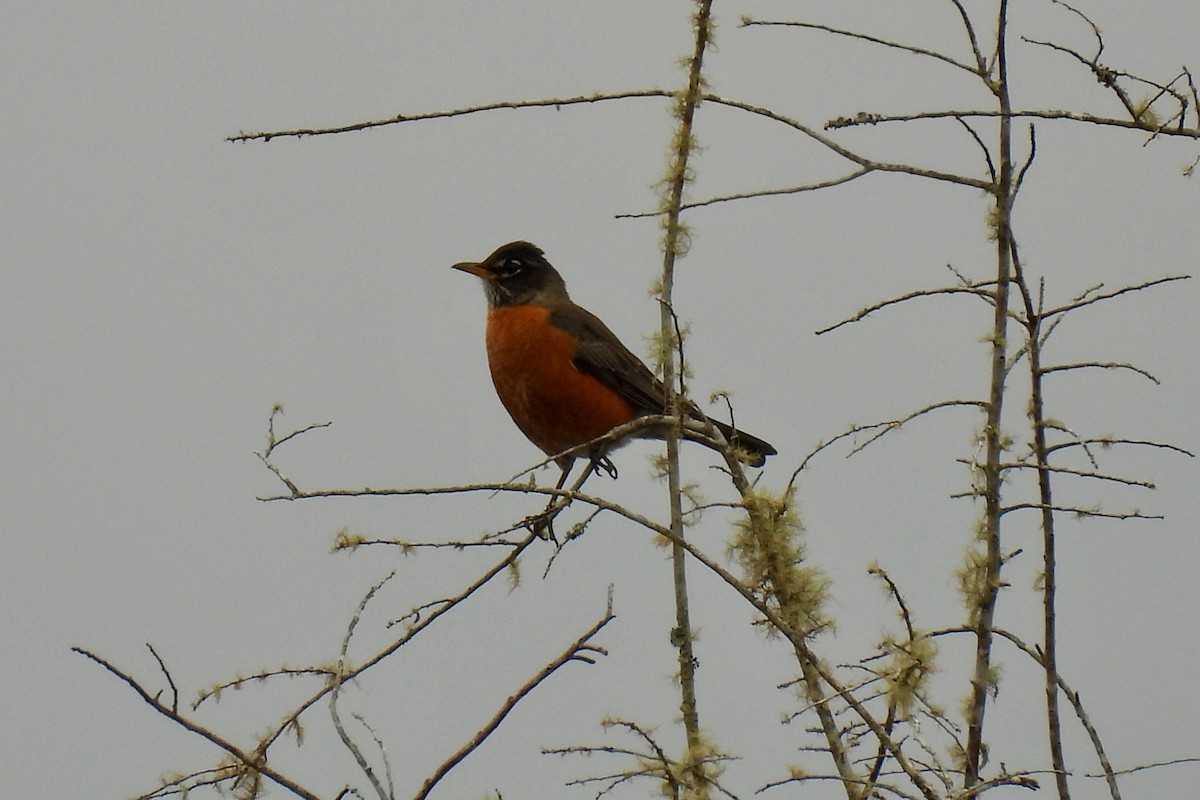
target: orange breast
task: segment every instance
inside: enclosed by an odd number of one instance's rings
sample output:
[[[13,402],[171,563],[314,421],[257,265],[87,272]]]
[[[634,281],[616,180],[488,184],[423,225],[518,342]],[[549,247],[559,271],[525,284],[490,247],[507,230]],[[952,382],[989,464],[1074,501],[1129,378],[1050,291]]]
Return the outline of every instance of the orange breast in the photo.
[[[554,455],[587,442],[632,419],[636,410],[630,402],[592,376],[577,369],[571,362],[577,347],[572,337],[549,323],[550,309],[536,306],[518,306],[489,310],[486,337],[491,376],[499,398],[523,433],[547,455]]]

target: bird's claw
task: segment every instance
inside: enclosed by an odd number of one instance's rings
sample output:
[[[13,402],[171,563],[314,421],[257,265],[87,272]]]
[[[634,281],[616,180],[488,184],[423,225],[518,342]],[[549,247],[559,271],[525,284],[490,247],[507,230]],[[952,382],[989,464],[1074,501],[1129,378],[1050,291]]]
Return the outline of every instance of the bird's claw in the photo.
[[[551,541],[558,545],[559,543],[553,528],[553,520],[562,507],[548,506],[542,512],[525,518],[522,523],[523,527],[539,538]]]
[[[618,471],[614,463],[608,457],[600,457],[592,460],[591,465],[592,470],[597,474],[602,471],[608,475],[610,479],[617,479],[618,475]]]

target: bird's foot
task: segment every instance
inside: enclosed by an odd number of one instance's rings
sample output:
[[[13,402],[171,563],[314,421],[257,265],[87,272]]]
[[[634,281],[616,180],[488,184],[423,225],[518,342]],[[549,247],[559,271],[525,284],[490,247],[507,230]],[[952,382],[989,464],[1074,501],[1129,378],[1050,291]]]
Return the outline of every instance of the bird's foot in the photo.
[[[602,457],[593,458],[590,465],[592,471],[599,475],[601,471],[607,474],[610,478],[614,480],[618,478],[618,471],[615,465],[609,458],[601,456]]]
[[[521,522],[522,526],[541,539],[551,541],[558,545],[559,543],[553,528],[553,522],[557,514],[566,506],[558,503],[550,503],[542,512],[527,517]]]

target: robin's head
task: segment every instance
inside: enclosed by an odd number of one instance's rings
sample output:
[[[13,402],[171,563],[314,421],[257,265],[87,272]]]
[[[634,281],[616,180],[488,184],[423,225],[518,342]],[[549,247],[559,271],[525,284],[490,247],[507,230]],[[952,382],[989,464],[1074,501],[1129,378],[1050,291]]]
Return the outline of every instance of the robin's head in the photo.
[[[544,257],[542,250],[529,242],[517,241],[501,246],[481,262],[465,262],[454,264],[453,268],[468,272],[481,278],[489,306],[495,308],[525,304],[550,305],[567,300],[568,296],[563,279]]]

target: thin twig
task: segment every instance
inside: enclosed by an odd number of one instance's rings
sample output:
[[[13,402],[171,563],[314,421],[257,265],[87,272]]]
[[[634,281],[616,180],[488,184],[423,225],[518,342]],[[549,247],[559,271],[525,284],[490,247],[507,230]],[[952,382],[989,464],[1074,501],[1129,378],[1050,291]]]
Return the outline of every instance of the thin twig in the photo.
[[[1072,122],[1142,131],[1150,130],[1158,134],[1191,139],[1200,139],[1200,128],[1176,128],[1157,130],[1149,127],[1143,122],[1059,109],[1026,109],[1013,111],[1008,115],[1008,119],[1039,119]],[[852,117],[839,117],[826,123],[827,129],[838,129],[858,126],[926,120],[977,118],[1000,118],[1000,112],[984,109],[947,109],[949,110],[917,112],[905,114],[885,114],[859,113]]]
[[[900,768],[926,800],[939,800],[938,795],[897,743],[888,733],[883,726],[847,686],[838,680],[810,649],[803,632],[796,630],[781,617],[778,611],[721,565],[701,551],[688,540],[677,537],[668,529],[655,525],[659,534],[677,543],[708,570],[720,578],[760,613],[773,628],[788,640],[804,663],[808,664],[814,676],[829,686],[835,696],[843,700],[885,746]],[[740,469],[740,464],[730,455],[727,459],[731,469]],[[740,491],[748,485],[742,476]]]
[[[264,683],[269,679],[277,677],[289,677],[312,676],[327,679],[333,671],[325,667],[308,667],[296,668],[284,666],[279,668],[263,671],[247,676],[239,676],[233,679],[201,691],[191,706],[193,711],[197,709],[210,698],[219,702],[222,695],[228,689],[239,689],[253,682]]]
[[[395,797],[395,792],[393,775],[390,760],[388,756],[386,748],[381,738],[377,732],[364,718],[360,713],[353,713],[352,716],[370,733],[378,751],[384,766],[385,777],[387,784],[387,795],[390,799]]]
[[[602,754],[632,757],[637,764],[637,768],[604,775],[587,777],[571,781],[566,785],[586,785],[590,783],[606,782],[607,786],[598,796],[609,793],[617,787],[638,778],[647,777],[661,781],[664,796],[680,799],[682,787],[676,762],[668,756],[649,730],[635,722],[622,719],[605,719],[602,724],[605,729],[616,728],[630,731],[644,742],[647,749],[642,751],[622,747],[602,745],[581,745],[559,748],[543,748],[543,754],[558,755],[585,755]]]
[[[1047,450],[1048,453],[1067,448],[1080,447],[1087,450],[1089,446],[1095,444],[1105,448],[1117,445],[1123,445],[1138,446],[1171,451],[1190,457],[1195,458],[1195,453],[1181,447],[1172,444],[1148,440],[1143,440],[1108,437],[1098,437],[1100,438],[1078,439],[1049,446]],[[1058,426],[1054,427],[1058,430],[1066,430]]]
[[[516,547],[518,543],[508,539],[486,538],[470,541],[460,540],[438,541],[419,541],[392,539],[367,539],[357,535],[339,534],[333,545],[334,550],[346,549],[351,550],[363,547],[380,545],[398,547],[406,554],[424,549],[451,549],[457,551],[463,551],[477,548],[500,547]],[[514,529],[521,527],[516,525]]]
[[[899,429],[909,422],[930,412],[945,408],[968,406],[983,409],[987,409],[987,402],[978,400],[960,400],[956,399],[934,403],[912,412],[901,418],[862,425],[853,425],[845,431],[820,444],[807,454],[793,473],[788,485],[789,490],[793,485],[796,479],[814,457],[826,449],[843,439],[870,432],[871,436],[864,441],[855,445],[847,454],[847,458],[856,454],[887,434]]]
[[[1040,281],[1036,303],[1015,240],[1010,245],[1015,281],[1025,307],[1026,348],[1030,373],[1030,394],[1028,415],[1032,425],[1032,450],[1036,463],[1039,501],[1043,507],[1041,523],[1042,541],[1042,592],[1043,628],[1042,651],[1044,672],[1043,686],[1049,747],[1059,800],[1070,800],[1068,773],[1062,741],[1061,713],[1056,683],[1058,658],[1057,586],[1058,554],[1055,515],[1049,510],[1054,504],[1051,478],[1055,470],[1049,465],[1045,421],[1046,416],[1044,388],[1043,347],[1047,337],[1041,334],[1045,297],[1045,281]]]
[[[1071,704],[1081,724],[1088,735],[1104,773],[1113,800],[1120,800],[1121,796],[1115,777],[1124,772],[1113,770],[1097,730],[1092,723],[1078,692],[1074,691],[1056,668],[1052,673],[1053,680]],[[996,634],[1007,640],[1032,659],[1043,669],[1046,665],[1044,654],[1035,647],[1031,647],[1018,636],[1007,629],[997,628]],[[943,629],[925,634],[931,638],[971,632],[969,628],[956,627]],[[1091,775],[1087,777],[1102,777]]]
[[[1183,280],[1188,280],[1193,276],[1185,274],[1178,274],[1154,279],[1137,284],[1129,285],[1113,291],[1100,294],[1091,294],[1085,298],[1079,299],[1067,304],[1048,310],[1042,315],[1043,319],[1062,314],[1100,302],[1112,299],[1130,293],[1141,291],[1145,289]]]
[[[540,540],[536,534],[530,533],[508,554],[455,596],[439,601],[438,607],[422,620],[414,623],[399,637],[361,664],[342,673],[342,683],[352,681],[392,655],[443,616],[461,605],[499,574],[514,567],[521,555],[532,543]],[[259,750],[264,753],[279,737],[284,731],[297,724],[301,716],[329,693],[333,688],[331,682],[311,695],[287,715],[259,745]],[[279,499],[297,500],[323,495],[319,494],[301,495],[297,497],[284,497]],[[326,496],[350,496],[356,493],[330,493]]]
[[[790,195],[830,188],[848,183],[873,172],[872,168],[860,168],[844,176],[824,181],[785,188],[759,190],[719,196],[700,201],[681,204],[681,210],[689,210],[715,204],[746,199],[785,195]],[[643,212],[616,214],[613,218],[622,219],[635,219],[661,216],[664,211]]]
[[[575,661],[591,664],[595,662],[594,655],[605,655],[607,651],[590,643],[591,639],[614,618],[610,595],[608,608],[600,620],[574,642],[558,657],[548,664],[514,694],[507,699],[493,717],[461,748],[440,765],[423,783],[419,792],[414,796],[415,800],[424,800],[443,778],[482,744],[500,725],[517,704],[565,664]]]
[[[1036,464],[1018,462],[1002,463],[1001,468],[1005,470],[1014,469],[1033,469],[1040,470],[1050,473],[1068,475],[1115,483],[1123,485],[1154,490],[1156,486],[1153,482],[1121,477],[1102,473],[1078,470],[1072,468],[1053,466],[1044,463]],[[1048,456],[1051,449],[1047,448],[1045,452]]]
[[[263,776],[285,789],[306,800],[321,800],[318,796],[271,767],[262,758],[256,758],[216,733],[179,713],[152,696],[138,681],[103,658],[81,647],[71,647],[72,651],[96,663],[130,687],[145,702],[158,712],[183,728],[205,739],[230,755],[248,770]]]
[[[916,634],[908,607],[899,589],[890,576],[882,567],[875,565],[868,569],[868,573],[877,576],[886,583],[889,594],[896,602],[906,629],[910,642],[916,638]]]
[[[1111,775],[1126,775],[1150,769],[1157,769],[1166,766],[1194,763],[1200,764],[1200,757],[1179,757],[1181,758],[1172,759],[1140,765],[1134,767],[1113,771]],[[1108,773],[1099,775],[1088,774],[1084,777],[1094,778],[1103,777],[1108,778]]]
[[[1029,124],[1029,151],[1025,161],[1020,169],[1014,182],[1013,193],[1014,198],[1018,195],[1028,172],[1032,166],[1036,157],[1037,150],[1036,143],[1036,129],[1033,123]]]
[[[815,331],[816,336],[823,335],[847,325],[861,321],[874,312],[890,306],[906,302],[918,298],[943,295],[966,294],[979,296],[994,303],[995,293],[982,287],[994,284],[994,280],[965,286],[956,286],[917,290],[873,304],[860,310],[853,316]]]
[[[782,787],[791,784],[801,784],[809,782],[830,781],[845,782],[840,775],[810,774],[806,773],[766,783],[757,790],[755,794],[760,794],[768,790]],[[918,800],[919,796],[905,791],[893,784],[874,782],[862,779],[855,779],[850,782],[853,786],[889,792],[902,800]]]
[[[981,150],[990,177],[993,182],[997,179],[997,171],[990,151],[980,135],[968,121],[960,117],[955,119],[967,132]]]
[[[174,795],[186,797],[189,792],[202,787],[212,786],[216,787],[220,784],[237,778],[240,767],[228,764],[221,766],[200,770],[186,775],[178,776],[163,782],[161,786],[149,792],[138,796],[135,800],[153,800]]]
[[[269,458],[275,449],[292,439],[316,429],[328,428],[332,425],[332,421],[310,424],[302,428],[293,431],[277,439],[274,432],[274,423],[276,416],[283,413],[282,405],[276,405],[272,410],[269,420],[268,445],[264,452],[259,455],[265,459]]]
[[[1044,376],[1052,373],[1094,368],[1112,370],[1127,370],[1138,374],[1157,384],[1162,383],[1153,374],[1146,370],[1125,362],[1079,362],[1076,363],[1043,367],[1039,368],[1039,374]]]
[[[1105,512],[1095,508],[1087,508],[1075,506],[1047,505],[1040,503],[1019,503],[1003,507],[1000,512],[1006,515],[1010,512],[1024,510],[1050,511],[1069,514],[1083,518],[1089,517],[1122,520],[1130,519],[1157,520],[1165,519],[1162,515],[1154,515],[1144,514],[1138,511],[1122,512]]]
[[[521,101],[503,101],[453,109],[414,114],[400,114],[387,118],[325,128],[301,128],[252,133],[243,132],[225,139],[230,142],[241,142],[254,140],[269,141],[274,138],[315,136],[345,133],[410,122],[450,118],[505,109],[544,108],[558,108],[566,106],[645,97],[670,98],[675,96],[674,92],[661,89],[645,89],[557,98],[538,99]]]
[[[932,58],[975,75],[983,75],[979,68],[959,61],[942,53],[917,46],[908,45],[858,32],[835,28],[827,25],[794,21],[777,21],[755,20],[744,16],[741,23],[742,27],[754,26],[795,27],[820,31],[918,55]]]
[[[333,676],[329,696],[329,710],[334,727],[342,743],[350,752],[381,800],[394,800],[390,789],[385,789],[369,762],[345,729],[338,713],[337,704],[347,666],[348,650],[352,636],[368,604],[375,595],[395,574],[394,570],[368,589],[348,624],[339,654],[337,671]],[[384,752],[385,765],[387,760]]]
[[[785,125],[805,135],[841,157],[871,171],[899,173],[970,187],[989,192],[993,190],[992,183],[968,176],[912,166],[907,164],[874,161],[851,150],[834,140],[799,121],[768,108],[712,94],[706,94],[702,97],[705,102],[747,112]]]
[[[951,0],[959,14],[969,41],[976,65],[975,73],[982,77],[986,77],[990,71],[983,55],[980,49],[978,40],[972,20],[960,0]]]
[[[175,683],[170,673],[162,659],[154,648],[149,642],[145,644],[157,662],[164,677],[167,681],[170,689],[172,698],[170,707],[173,712],[178,712],[178,700],[179,694]]]

